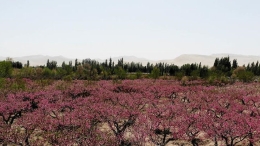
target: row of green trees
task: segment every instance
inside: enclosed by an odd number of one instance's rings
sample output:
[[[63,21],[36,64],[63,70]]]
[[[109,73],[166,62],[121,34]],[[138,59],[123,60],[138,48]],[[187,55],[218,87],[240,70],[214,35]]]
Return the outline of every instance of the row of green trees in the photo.
[[[154,64],[148,62],[145,66],[142,63],[130,62],[125,63],[123,58],[119,59],[116,64],[111,58],[109,60],[105,60],[105,62],[100,63],[96,60],[86,59],[80,62],[76,59],[73,65],[71,60],[67,65],[64,61],[61,66],[58,66],[56,61],[47,60],[46,66],[44,65],[37,67],[30,67],[28,60],[26,65],[22,66],[22,63],[10,60],[2,61],[0,63],[0,77],[4,78],[11,77],[20,77],[36,79],[40,79],[44,78],[49,79],[65,79],[69,80],[76,79],[115,79],[113,78],[119,79],[149,77],[156,79],[162,76],[173,76],[181,80],[184,76],[189,77],[189,79],[218,79],[225,78],[240,79],[244,81],[248,81],[252,80],[254,76],[260,76],[260,66],[258,62],[249,64],[245,68],[245,65],[239,67],[236,58],[231,62],[230,57],[224,57],[220,58],[216,58],[214,62],[213,67],[209,68],[208,66],[202,66],[201,63],[197,64],[198,63],[185,64],[179,67],[178,65],[164,63],[162,62]]]

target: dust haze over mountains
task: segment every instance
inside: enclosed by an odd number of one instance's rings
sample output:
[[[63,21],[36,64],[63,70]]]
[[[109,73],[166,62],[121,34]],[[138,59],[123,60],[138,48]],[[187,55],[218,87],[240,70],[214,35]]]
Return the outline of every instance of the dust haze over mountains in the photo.
[[[216,58],[227,57],[229,56],[232,63],[233,59],[237,59],[238,64],[239,66],[246,65],[249,63],[256,62],[260,60],[260,56],[247,55],[227,54],[218,54],[206,55],[188,54],[184,54],[172,59],[160,60],[151,60],[143,58],[141,58],[133,56],[127,56],[111,57],[111,58],[115,63],[116,64],[119,59],[123,58],[124,62],[124,63],[129,62],[133,62],[137,63],[137,62],[141,63],[145,65],[149,62],[153,64],[160,62],[163,62],[169,64],[174,64],[180,66],[184,64],[191,63],[200,63],[209,67],[213,66],[213,64]],[[34,66],[45,65],[48,59],[51,61],[56,61],[59,66],[61,65],[64,60],[67,65],[71,60],[74,65],[74,62],[76,58],[69,58],[62,56],[55,56],[35,55],[31,55],[33,56],[14,57],[10,57],[15,61],[19,61],[26,65],[27,60],[31,61],[30,62],[30,66]],[[95,60],[101,63],[105,61],[105,59],[103,59],[89,58]],[[8,57],[2,57],[1,55],[0,60],[4,60]],[[78,61],[82,61],[82,59],[78,59]],[[109,58],[106,59],[109,61]]]

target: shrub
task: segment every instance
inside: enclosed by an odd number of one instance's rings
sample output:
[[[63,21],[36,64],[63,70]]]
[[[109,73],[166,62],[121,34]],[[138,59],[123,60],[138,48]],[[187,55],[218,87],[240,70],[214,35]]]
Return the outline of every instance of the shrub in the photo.
[[[0,77],[6,78],[7,77],[11,77],[12,73],[12,63],[9,61],[1,61],[0,64]]]
[[[142,72],[138,70],[135,74],[137,79],[140,79],[142,75]]]
[[[157,79],[158,79],[160,75],[160,69],[156,67],[154,67],[150,75],[152,77],[150,78]]]
[[[62,78],[64,81],[71,82],[73,79],[71,75],[66,75],[68,76],[65,76]]]
[[[4,78],[0,78],[0,88],[4,88],[5,86],[5,79]]]
[[[238,79],[244,82],[249,82],[253,80],[254,74],[250,71],[242,71],[237,74]]]
[[[238,78],[239,80],[244,82],[248,82],[252,81],[254,76],[253,72],[249,71],[246,71],[245,67],[237,67],[233,72],[232,77]]]
[[[126,73],[124,69],[120,67],[119,68],[115,70],[115,72],[117,76],[118,79],[125,79],[126,77]]]
[[[183,76],[181,80],[181,83],[182,85],[186,85],[186,82],[190,81],[188,80],[190,79],[186,76]]]
[[[44,68],[42,74],[44,78],[51,78],[52,76],[52,71],[48,68]]]

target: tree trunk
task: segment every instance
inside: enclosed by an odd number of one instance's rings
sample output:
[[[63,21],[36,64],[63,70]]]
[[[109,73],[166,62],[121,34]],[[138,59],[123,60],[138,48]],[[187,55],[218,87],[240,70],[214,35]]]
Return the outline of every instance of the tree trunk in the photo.
[[[131,146],[132,145],[131,142],[126,141],[122,140],[120,144],[120,146]]]
[[[250,131],[249,137],[250,141],[249,139],[249,146],[253,146],[253,142],[251,140],[253,137],[251,132]]]
[[[29,141],[29,136],[30,135],[26,136],[25,142],[26,146],[30,146]]]
[[[218,146],[218,144],[217,137],[215,135],[214,142],[215,140],[214,146]]]
[[[191,142],[193,146],[199,146],[198,143],[198,139],[194,138],[194,140],[193,138]]]

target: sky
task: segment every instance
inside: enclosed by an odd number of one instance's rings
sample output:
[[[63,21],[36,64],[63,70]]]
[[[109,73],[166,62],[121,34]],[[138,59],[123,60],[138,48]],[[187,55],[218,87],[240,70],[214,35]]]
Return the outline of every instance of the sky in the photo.
[[[260,55],[260,0],[43,0],[0,0],[0,56],[5,57],[16,57],[32,55],[37,55],[64,56],[70,58],[74,58],[85,59],[83,58],[102,59],[120,56],[133,56],[156,60],[163,59],[172,59],[182,54],[197,54],[206,55],[222,53],[249,55]]]

